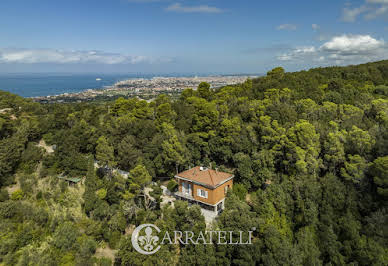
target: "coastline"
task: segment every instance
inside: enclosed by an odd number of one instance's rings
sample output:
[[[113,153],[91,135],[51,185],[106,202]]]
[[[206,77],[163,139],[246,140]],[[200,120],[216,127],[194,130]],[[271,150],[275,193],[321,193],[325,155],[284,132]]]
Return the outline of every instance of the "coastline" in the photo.
[[[35,101],[43,103],[66,102],[76,102],[89,101],[101,98],[102,99],[113,99],[119,97],[138,97],[147,100],[154,99],[157,95],[162,93],[174,96],[178,95],[183,90],[187,88],[196,89],[200,82],[208,82],[212,88],[216,88],[229,85],[233,85],[241,83],[245,81],[249,78],[254,78],[258,76],[254,75],[244,75],[240,76],[236,75],[224,76],[178,77],[163,77],[141,78],[132,78],[115,82],[113,85],[92,89],[86,89],[78,92],[70,93],[67,92],[55,95],[28,97]]]

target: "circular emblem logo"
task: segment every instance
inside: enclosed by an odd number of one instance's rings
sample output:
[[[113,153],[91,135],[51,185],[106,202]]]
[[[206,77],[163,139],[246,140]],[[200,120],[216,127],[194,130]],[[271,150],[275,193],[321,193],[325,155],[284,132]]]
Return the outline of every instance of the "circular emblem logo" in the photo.
[[[131,239],[132,245],[136,251],[142,254],[146,255],[150,255],[155,253],[160,249],[160,245],[158,245],[159,239],[158,235],[156,234],[160,233],[160,229],[156,226],[152,224],[143,224],[137,227],[136,227],[132,234]]]

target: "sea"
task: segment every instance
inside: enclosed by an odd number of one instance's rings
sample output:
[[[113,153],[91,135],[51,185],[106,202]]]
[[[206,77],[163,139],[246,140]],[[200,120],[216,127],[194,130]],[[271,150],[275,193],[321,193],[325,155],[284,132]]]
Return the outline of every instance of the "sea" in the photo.
[[[146,79],[162,75],[154,74],[140,74],[136,73],[124,74],[77,74],[45,73],[13,73],[9,74],[0,74],[0,90],[7,91],[23,97],[34,97],[56,95],[66,93],[74,93],[83,91],[89,89],[100,89],[114,84],[119,81],[138,78],[146,78]],[[193,76],[190,74],[185,75],[172,73],[170,74],[164,74],[163,76],[169,77],[178,76]]]

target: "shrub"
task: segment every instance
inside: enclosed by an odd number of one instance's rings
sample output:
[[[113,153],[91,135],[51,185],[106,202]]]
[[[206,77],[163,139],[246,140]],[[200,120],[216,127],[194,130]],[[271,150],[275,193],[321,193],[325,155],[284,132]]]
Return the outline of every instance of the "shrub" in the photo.
[[[110,234],[109,241],[109,245],[112,249],[116,249],[119,245],[121,237],[121,233],[118,231],[114,231]]]
[[[69,252],[69,253],[64,254],[60,259],[60,265],[74,265],[74,259],[75,259],[73,254]]]
[[[59,184],[60,186],[61,193],[64,193],[68,187],[68,185],[66,181],[61,180]]]
[[[42,166],[39,172],[39,178],[43,178],[49,175],[49,171],[46,167],[42,165]]]
[[[43,195],[42,191],[39,191],[36,195],[36,199],[38,200],[42,199]]]
[[[49,219],[49,215],[47,211],[42,208],[37,208],[39,209],[36,209],[32,218],[36,223],[42,226],[43,226],[47,223]]]
[[[177,189],[178,185],[178,183],[174,180],[172,178],[172,181],[171,179],[167,185],[167,189],[172,192],[173,192]]]
[[[47,133],[42,136],[44,141],[45,141],[47,145],[51,145],[54,144],[54,137],[52,133],[50,132],[48,133]]]
[[[240,200],[245,201],[245,198],[248,191],[247,190],[244,185],[239,183],[235,183],[233,186],[233,192]]]
[[[70,222],[65,222],[59,226],[54,234],[53,241],[54,246],[64,251],[72,249],[76,240],[79,235],[79,231],[78,230],[74,224]]]
[[[0,202],[3,202],[9,200],[9,195],[8,191],[4,188],[0,190]]]
[[[78,238],[79,245],[78,252],[77,261],[78,259],[78,264],[83,265],[81,264],[86,264],[94,253],[95,253],[97,246],[97,244],[92,238],[88,237],[82,237]]]
[[[24,174],[19,179],[20,183],[20,187],[22,191],[26,194],[32,193],[34,185],[36,185],[36,182],[33,176]]]
[[[98,198],[102,199],[101,200],[105,199],[105,198],[107,194],[107,190],[103,188],[100,189],[95,192]]]
[[[21,160],[22,168],[25,172],[30,174],[34,171],[36,167],[38,162],[42,159],[43,155],[43,152],[41,148],[37,147],[35,143],[28,143],[27,147],[23,153],[22,152]]]
[[[19,190],[14,191],[11,196],[11,199],[14,200],[19,200],[23,199],[24,195],[24,192],[23,191],[19,189]]]
[[[0,206],[0,218],[5,219],[12,218],[17,215],[18,211],[18,202],[6,201],[8,202],[1,203]]]
[[[112,260],[108,258],[104,257],[102,258],[95,259],[97,260],[95,262],[97,266],[111,266],[112,264]]]

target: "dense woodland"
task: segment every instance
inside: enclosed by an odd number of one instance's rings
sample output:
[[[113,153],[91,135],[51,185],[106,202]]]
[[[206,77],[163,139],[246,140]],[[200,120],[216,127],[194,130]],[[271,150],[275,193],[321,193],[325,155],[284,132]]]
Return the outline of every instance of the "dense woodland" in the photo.
[[[355,66],[319,68],[287,74],[281,67],[269,71],[267,75],[236,86],[228,86],[213,90],[207,83],[201,83],[197,90],[186,89],[176,101],[163,94],[151,102],[133,98],[102,102],[55,104],[41,104],[4,92],[0,93],[0,264],[9,265],[141,265],[388,265],[388,60]],[[235,186],[227,196],[226,209],[213,225],[220,230],[248,231],[255,227],[253,244],[245,246],[205,245],[165,245],[156,255],[144,256],[133,250],[130,240],[130,228],[143,223],[153,223],[163,230],[205,230],[205,222],[198,207],[177,200],[174,207],[160,207],[161,188],[149,182],[160,182],[160,178],[172,178],[176,172],[195,165],[209,166],[235,174]],[[83,178],[82,184],[70,186],[57,175]],[[144,195],[144,186],[153,186],[152,195],[157,201],[150,204]],[[108,169],[121,169],[130,173],[128,180]],[[50,153],[38,143],[43,141],[56,148]],[[94,168],[94,160],[107,167]],[[168,185],[172,190],[177,185],[172,181]]]

